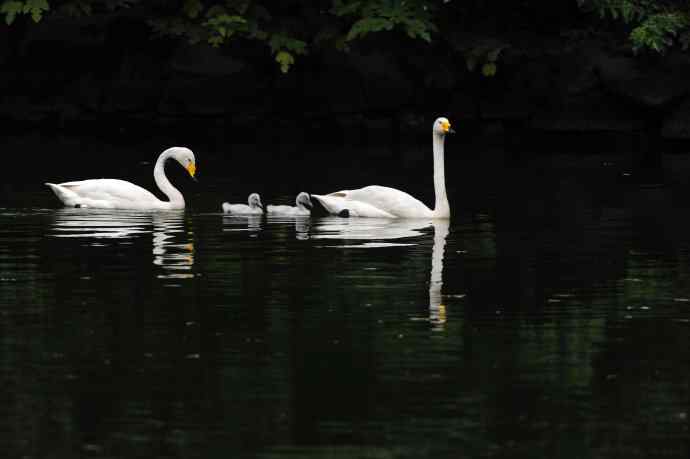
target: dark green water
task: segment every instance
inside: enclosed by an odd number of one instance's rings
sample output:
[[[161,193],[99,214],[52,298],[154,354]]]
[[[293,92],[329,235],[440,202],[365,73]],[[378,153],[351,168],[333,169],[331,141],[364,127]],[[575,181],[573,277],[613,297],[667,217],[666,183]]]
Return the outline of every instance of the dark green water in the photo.
[[[0,211],[0,445],[5,457],[62,459],[82,457],[273,458],[642,457],[686,458],[688,453],[690,277],[690,230],[687,201],[673,186],[647,187],[606,182],[598,160],[592,170],[572,169],[570,160],[515,171],[502,167],[494,178],[452,187],[453,221],[444,223],[329,218],[291,219],[229,218],[213,210],[221,201],[204,194],[193,209],[180,213],[140,213],[58,208],[48,191],[18,192]],[[272,201],[289,202],[295,195],[277,195]]]

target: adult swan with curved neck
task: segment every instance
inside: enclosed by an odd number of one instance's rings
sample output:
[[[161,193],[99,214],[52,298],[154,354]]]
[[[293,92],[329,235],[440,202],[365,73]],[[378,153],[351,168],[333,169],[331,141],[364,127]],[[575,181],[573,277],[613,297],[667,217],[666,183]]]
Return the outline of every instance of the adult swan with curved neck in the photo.
[[[446,219],[450,218],[450,211],[445,184],[444,161],[444,140],[446,134],[454,132],[447,118],[441,116],[433,123],[433,147],[434,179],[435,196],[436,202],[433,210],[406,192],[392,188],[375,185],[353,190],[344,190],[325,195],[311,195],[314,199],[318,200],[329,213],[344,216],[384,218],[431,218]]]
[[[67,182],[59,184],[45,183],[66,206],[111,209],[158,210],[184,209],[185,203],[183,196],[170,182],[165,175],[164,166],[168,159],[174,159],[186,169],[193,179],[196,171],[194,152],[185,147],[172,147],[161,153],[154,167],[154,180],[161,191],[168,197],[169,201],[163,201],[147,190],[129,182],[116,179],[95,179]]]

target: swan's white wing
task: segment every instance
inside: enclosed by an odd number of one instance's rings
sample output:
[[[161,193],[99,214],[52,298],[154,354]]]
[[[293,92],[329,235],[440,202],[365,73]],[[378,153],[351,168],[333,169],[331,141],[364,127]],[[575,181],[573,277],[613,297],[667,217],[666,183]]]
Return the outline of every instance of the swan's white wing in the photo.
[[[123,209],[156,208],[166,204],[146,189],[126,181],[115,179],[91,179],[89,180],[66,182],[57,185],[49,184],[57,196],[67,205],[78,205],[89,207]]]
[[[347,211],[347,216],[357,217],[380,218],[385,218],[387,219],[396,218],[396,216],[373,206],[365,202],[348,199],[346,194],[349,190],[342,191],[323,196],[317,195],[312,195],[312,198],[318,200],[329,213],[340,216],[343,211]]]
[[[389,213],[397,217],[406,218],[430,217],[432,212],[429,208],[420,201],[404,191],[388,187],[374,185],[349,191],[348,199],[355,201],[366,203],[372,206]]]
[[[353,216],[391,218],[427,218],[432,215],[432,211],[420,201],[405,192],[393,188],[373,185],[358,189],[338,191],[325,196],[311,195],[320,201],[329,212],[336,214],[347,208]]]
[[[57,185],[74,192],[83,197],[88,197],[94,199],[112,199],[116,201],[135,201],[139,200],[148,201],[159,201],[159,199],[151,192],[139,186],[127,181],[116,179],[91,179],[89,180],[66,182]]]

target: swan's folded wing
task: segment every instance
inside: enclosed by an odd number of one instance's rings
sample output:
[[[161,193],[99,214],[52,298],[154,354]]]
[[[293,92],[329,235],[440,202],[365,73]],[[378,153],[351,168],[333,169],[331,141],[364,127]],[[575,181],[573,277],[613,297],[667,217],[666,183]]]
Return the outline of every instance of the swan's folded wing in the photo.
[[[354,190],[346,190],[331,194],[345,194],[344,199],[351,201],[355,201],[365,203],[380,210],[384,211],[396,217],[403,218],[425,218],[430,216],[432,211],[420,201],[409,194],[400,190],[382,186],[374,185]]]
[[[152,193],[145,189],[129,182],[116,179],[91,179],[80,181],[66,182],[58,185],[76,194],[81,198],[98,201],[123,202],[139,202],[160,201]]]

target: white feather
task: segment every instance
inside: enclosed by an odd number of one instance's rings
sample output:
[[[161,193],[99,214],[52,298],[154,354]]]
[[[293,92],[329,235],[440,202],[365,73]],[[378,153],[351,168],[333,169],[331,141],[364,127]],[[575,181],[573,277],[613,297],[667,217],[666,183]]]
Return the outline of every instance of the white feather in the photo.
[[[123,180],[115,179],[94,179],[66,182],[58,184],[45,183],[66,206],[111,209],[158,210],[183,209],[185,205],[184,199],[179,191],[171,185],[164,173],[164,163],[169,159],[175,159],[189,170],[191,175],[195,169],[194,155],[191,150],[183,147],[174,147],[164,151],[159,157],[154,168],[154,178],[161,191],[168,196],[169,201],[162,201],[149,191],[139,186]]]
[[[433,124],[434,182],[436,205],[433,210],[406,192],[388,187],[374,185],[352,190],[343,190],[325,195],[310,195],[318,200],[329,213],[338,215],[346,209],[349,216],[358,217],[385,218],[450,218],[450,210],[445,187],[444,158],[444,138],[446,133],[451,131],[450,124],[446,118],[440,117]]]
[[[231,204],[227,202],[222,202],[222,209],[224,213],[240,215],[256,215],[263,214],[263,207],[258,193],[251,193],[248,198],[248,204]]]
[[[271,215],[292,216],[308,216],[312,213],[310,212],[311,204],[309,194],[305,192],[300,192],[295,199],[296,206],[280,205],[267,205],[267,213]]]

